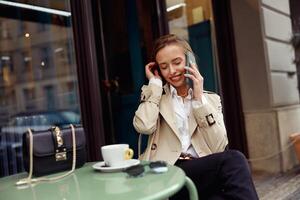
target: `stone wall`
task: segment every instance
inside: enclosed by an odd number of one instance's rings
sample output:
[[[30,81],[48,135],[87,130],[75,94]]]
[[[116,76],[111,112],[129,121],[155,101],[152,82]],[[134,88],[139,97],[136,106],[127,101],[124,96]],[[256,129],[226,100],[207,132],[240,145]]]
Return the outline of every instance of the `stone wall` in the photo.
[[[300,117],[299,94],[297,80],[296,68],[293,62],[294,58],[294,50],[289,42],[292,35],[289,2],[288,0],[249,0],[239,1],[231,0],[231,4],[238,66],[246,130],[251,165],[254,170],[262,170],[272,172],[286,171],[297,164],[293,149],[292,147],[286,148],[290,145],[289,135],[300,130]]]

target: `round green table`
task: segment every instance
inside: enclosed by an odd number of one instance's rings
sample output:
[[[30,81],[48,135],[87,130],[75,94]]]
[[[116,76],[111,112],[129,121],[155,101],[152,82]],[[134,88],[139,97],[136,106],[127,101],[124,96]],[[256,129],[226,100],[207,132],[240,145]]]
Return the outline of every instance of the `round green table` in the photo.
[[[93,169],[92,166],[95,163],[86,163],[83,167],[76,169],[73,174],[57,181],[49,182],[41,182],[34,184],[19,186],[14,185],[18,180],[27,176],[27,173],[23,173],[6,177],[0,179],[0,200],[67,200],[149,200],[155,200],[166,199],[176,193],[185,185],[188,189],[191,200],[197,200],[198,198],[197,192],[194,184],[185,174],[183,170],[175,166],[168,166],[168,171],[160,174],[156,174],[148,172],[144,176],[135,178],[129,177],[125,172],[104,173]],[[55,176],[62,173],[59,173],[51,176]]]

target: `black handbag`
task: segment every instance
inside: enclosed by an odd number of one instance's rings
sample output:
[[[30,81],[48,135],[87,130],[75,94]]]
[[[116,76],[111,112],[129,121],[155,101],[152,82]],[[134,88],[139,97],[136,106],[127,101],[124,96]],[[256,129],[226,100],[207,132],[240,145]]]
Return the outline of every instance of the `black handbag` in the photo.
[[[26,133],[23,134],[23,161],[25,170],[30,174],[27,179],[20,180],[17,184],[22,184],[30,182],[47,180],[45,178],[35,179],[31,179],[31,175],[38,176],[47,175],[53,173],[68,170],[72,170],[63,175],[63,177],[71,173],[74,171],[75,167],[77,168],[83,166],[86,160],[85,136],[83,127],[75,127],[70,124],[70,128],[60,129],[58,127],[54,127],[48,130],[44,131],[33,131],[29,129]],[[53,178],[50,180],[55,180],[61,177]]]

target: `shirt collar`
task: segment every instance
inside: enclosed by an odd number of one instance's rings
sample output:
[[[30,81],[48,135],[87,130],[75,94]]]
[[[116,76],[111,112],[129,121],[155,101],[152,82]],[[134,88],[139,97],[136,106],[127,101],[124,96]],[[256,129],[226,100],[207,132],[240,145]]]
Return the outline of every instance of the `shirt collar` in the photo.
[[[179,97],[177,93],[177,91],[171,84],[170,86],[170,90],[172,97]],[[185,97],[185,98],[190,100],[191,98],[192,100],[193,95],[193,91],[191,87],[188,91],[188,96]]]

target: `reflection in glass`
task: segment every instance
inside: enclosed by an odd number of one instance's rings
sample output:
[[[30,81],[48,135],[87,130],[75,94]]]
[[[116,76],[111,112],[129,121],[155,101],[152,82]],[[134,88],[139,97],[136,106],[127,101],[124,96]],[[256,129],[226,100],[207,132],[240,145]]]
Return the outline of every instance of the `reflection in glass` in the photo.
[[[205,79],[204,84],[204,89],[211,91],[218,92],[218,82],[216,54],[217,54],[215,42],[213,14],[212,9],[212,0],[166,0],[167,10],[167,14],[168,22],[170,33],[175,34],[189,42],[195,54],[196,59],[199,70],[202,75]]]
[[[78,93],[76,70],[71,21],[71,15],[68,11],[70,6],[68,0],[62,0],[60,1],[45,1],[37,4],[36,1],[0,1],[0,125],[1,129],[0,136],[0,177],[19,172],[23,170],[22,159],[22,133],[29,128],[36,130],[43,130],[55,125],[63,127],[71,123],[80,124],[80,115]]]

